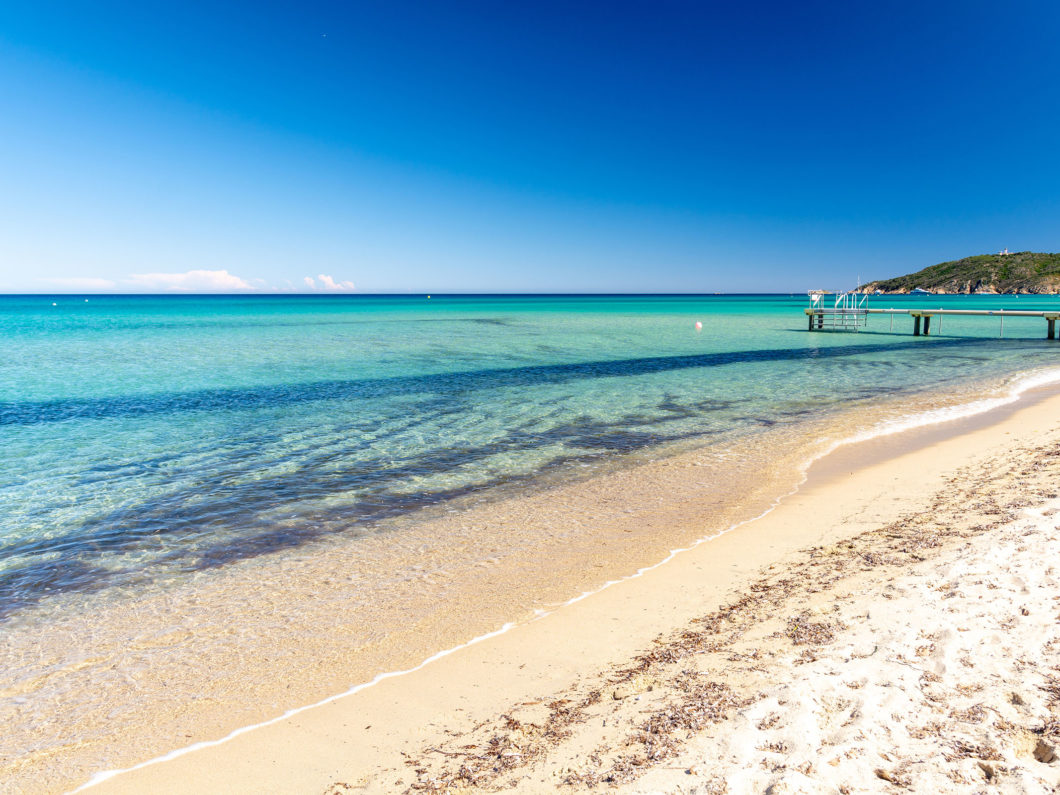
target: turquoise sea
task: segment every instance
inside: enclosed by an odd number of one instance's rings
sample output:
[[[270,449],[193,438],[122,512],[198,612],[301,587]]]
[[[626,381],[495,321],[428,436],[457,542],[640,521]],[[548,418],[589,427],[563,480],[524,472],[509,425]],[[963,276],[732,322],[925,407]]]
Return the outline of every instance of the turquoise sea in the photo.
[[[1046,342],[1043,319],[1006,319],[1002,340],[995,318],[947,318],[931,337],[911,337],[911,319],[874,316],[860,333],[807,333],[802,295],[637,296],[63,296],[0,296],[0,615],[6,620],[57,595],[125,586],[158,587],[247,558],[368,531],[378,522],[459,497],[525,486],[566,467],[612,466],[673,444],[704,444],[816,419],[877,400],[1009,379],[1060,361],[1060,342]],[[870,297],[870,306],[1060,310],[1060,298],[1040,296]]]

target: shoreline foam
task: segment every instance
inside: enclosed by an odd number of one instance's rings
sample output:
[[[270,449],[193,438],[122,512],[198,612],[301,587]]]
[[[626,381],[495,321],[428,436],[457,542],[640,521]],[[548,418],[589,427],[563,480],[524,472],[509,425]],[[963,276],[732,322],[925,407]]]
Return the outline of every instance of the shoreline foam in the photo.
[[[666,565],[680,555],[761,519],[773,512],[781,503],[797,494],[807,479],[807,473],[813,464],[825,458],[840,448],[912,430],[975,417],[1018,402],[1028,391],[1060,382],[1060,370],[1051,369],[1018,377],[1008,387],[1005,393],[996,397],[977,400],[955,406],[913,413],[900,420],[885,421],[856,436],[840,440],[808,460],[802,466],[798,483],[792,490],[775,498],[768,508],[759,515],[736,523],[723,530],[701,538],[687,546],[674,549],[663,559],[622,578],[610,580],[598,588],[584,592],[550,611],[541,611],[528,621],[507,623],[501,628],[435,654],[412,668],[380,674],[373,679],[315,703],[296,708],[269,720],[239,728],[222,738],[186,746],[129,768],[101,772],[75,790],[80,791],[126,773],[174,759],[204,748],[219,746],[256,729],[277,724],[305,712],[356,694],[383,681],[419,671],[431,663],[486,640],[497,637],[517,627],[546,617],[619,584],[628,582]]]

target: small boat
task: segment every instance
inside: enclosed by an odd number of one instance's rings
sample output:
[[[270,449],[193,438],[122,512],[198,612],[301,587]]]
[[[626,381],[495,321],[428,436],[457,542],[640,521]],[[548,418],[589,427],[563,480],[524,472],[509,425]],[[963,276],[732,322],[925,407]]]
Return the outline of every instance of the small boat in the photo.
[[[933,294],[932,291],[917,287],[911,290],[909,294],[912,295],[928,295]]]

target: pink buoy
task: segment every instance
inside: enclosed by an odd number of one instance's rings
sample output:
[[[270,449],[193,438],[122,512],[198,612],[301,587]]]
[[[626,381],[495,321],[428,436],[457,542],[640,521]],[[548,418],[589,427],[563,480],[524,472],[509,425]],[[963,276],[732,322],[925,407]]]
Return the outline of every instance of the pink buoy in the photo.
[[[702,324],[700,321],[696,321],[694,325],[695,325],[695,329],[698,331],[702,329]]]

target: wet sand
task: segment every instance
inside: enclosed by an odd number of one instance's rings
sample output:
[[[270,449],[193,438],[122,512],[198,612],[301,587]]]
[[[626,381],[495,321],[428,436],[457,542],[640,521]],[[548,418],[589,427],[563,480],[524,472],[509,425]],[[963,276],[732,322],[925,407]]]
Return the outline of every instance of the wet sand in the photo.
[[[893,585],[917,566],[947,565],[943,556],[978,538],[993,544],[990,534],[1020,518],[1012,512],[1046,504],[1058,473],[1054,448],[1060,438],[1055,422],[1060,400],[1054,393],[1037,392],[1017,404],[983,415],[842,448],[811,469],[808,482],[772,512],[631,579],[535,619],[532,614],[508,631],[456,651],[408,673],[218,744],[116,776],[92,791],[139,791],[344,792],[444,791],[447,786],[502,786],[525,791],[553,791],[557,783],[578,790],[608,776],[625,786],[709,792],[743,764],[687,774],[696,765],[696,743],[738,732],[738,719],[792,682],[813,657],[840,648],[861,604],[885,604],[888,585],[916,592],[914,584]],[[901,633],[907,616],[881,614],[872,632]],[[898,757],[875,781],[910,775]],[[781,709],[774,725],[790,727],[798,711]],[[766,767],[784,765],[785,750],[767,751]],[[770,786],[765,779],[752,781],[749,792]],[[649,786],[645,771],[665,778]],[[1045,591],[1038,604],[1060,595]],[[860,768],[840,769],[852,778]],[[719,759],[706,749],[700,759]]]

